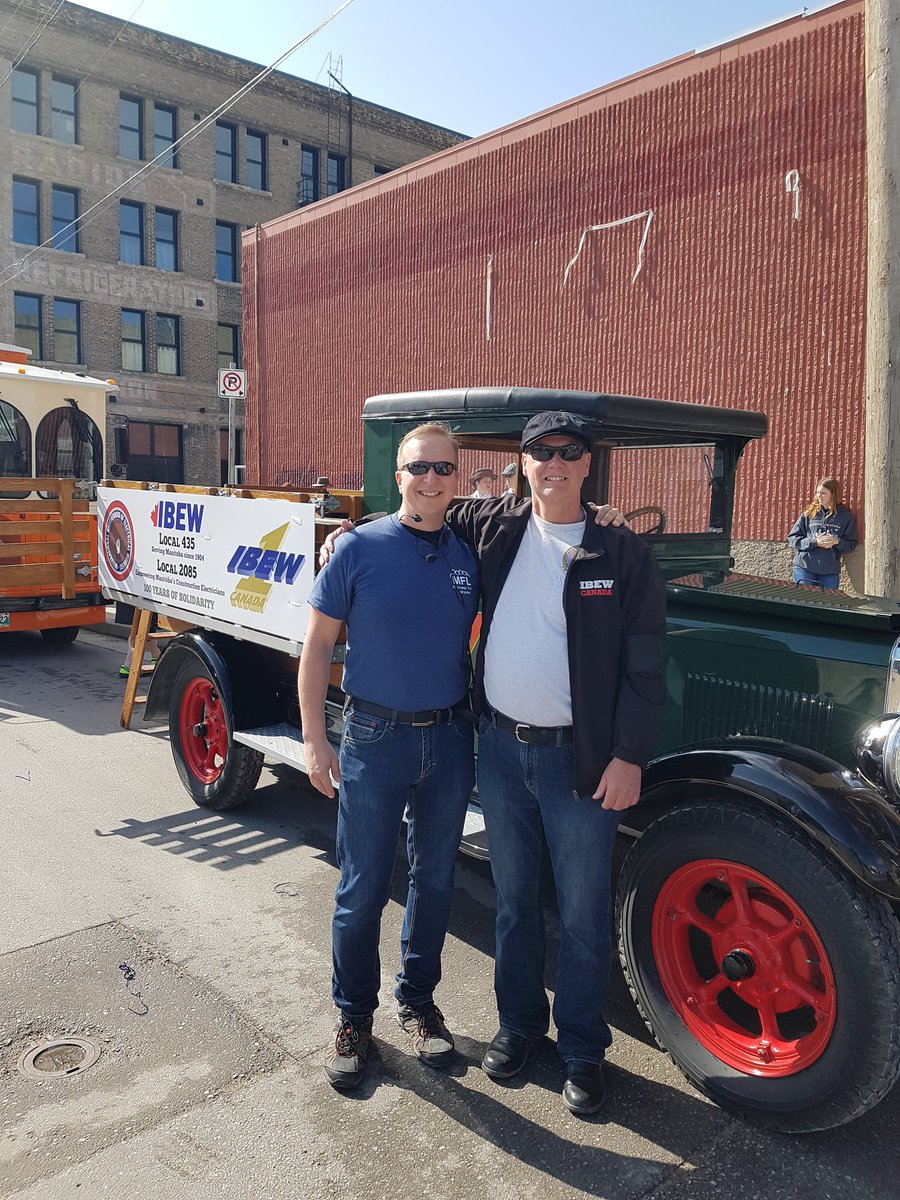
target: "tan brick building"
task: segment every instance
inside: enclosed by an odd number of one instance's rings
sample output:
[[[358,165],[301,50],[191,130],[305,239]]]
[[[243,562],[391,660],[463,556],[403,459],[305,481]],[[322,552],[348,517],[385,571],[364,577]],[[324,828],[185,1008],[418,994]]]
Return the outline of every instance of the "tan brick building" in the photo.
[[[117,20],[73,4],[65,4],[17,63],[16,59],[58,5],[42,0],[0,0],[0,240],[0,340],[31,347],[32,361],[116,378],[122,389],[107,424],[129,423],[133,476],[177,482],[217,482],[220,476],[226,404],[217,398],[217,369],[241,360],[241,233],[255,225],[457,143],[462,135],[276,71],[195,137],[191,132],[261,69],[252,63]],[[160,153],[167,156],[104,204],[104,198]],[[54,246],[34,250],[50,237]]]

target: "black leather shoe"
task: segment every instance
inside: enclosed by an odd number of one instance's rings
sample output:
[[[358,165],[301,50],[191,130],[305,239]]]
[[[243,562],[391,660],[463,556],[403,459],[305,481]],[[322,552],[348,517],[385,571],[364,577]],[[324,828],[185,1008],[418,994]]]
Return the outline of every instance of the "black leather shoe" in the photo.
[[[532,1050],[542,1039],[530,1039],[501,1028],[493,1039],[486,1051],[482,1063],[482,1068],[489,1077],[496,1079],[508,1079],[519,1073],[525,1065]]]
[[[587,1115],[597,1112],[606,1100],[606,1087],[602,1065],[578,1060],[569,1060],[565,1067],[565,1080],[562,1093],[563,1102],[570,1111],[578,1115]]]

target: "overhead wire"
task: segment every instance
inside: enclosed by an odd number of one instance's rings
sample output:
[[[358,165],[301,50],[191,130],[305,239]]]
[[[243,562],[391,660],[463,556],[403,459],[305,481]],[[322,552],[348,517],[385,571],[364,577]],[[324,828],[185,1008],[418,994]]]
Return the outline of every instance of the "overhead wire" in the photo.
[[[8,71],[0,82],[0,88],[4,85],[10,77],[13,71],[22,61],[28,52],[35,46],[45,30],[65,5],[66,0],[59,0],[55,8],[50,13],[35,29],[29,37],[19,54],[14,59]]]
[[[8,285],[25,272],[30,261],[37,255],[40,262],[53,247],[53,243],[75,228],[80,232],[94,221],[116,200],[131,193],[138,184],[157,170],[162,159],[170,161],[173,154],[190,143],[282,64],[288,58],[325,28],[343,11],[352,4],[353,0],[344,1],[316,26],[205,117],[193,128],[172,143],[165,146],[161,152],[152,159],[143,164],[141,168],[67,224],[63,226],[21,258],[10,264],[0,272],[0,286]]]

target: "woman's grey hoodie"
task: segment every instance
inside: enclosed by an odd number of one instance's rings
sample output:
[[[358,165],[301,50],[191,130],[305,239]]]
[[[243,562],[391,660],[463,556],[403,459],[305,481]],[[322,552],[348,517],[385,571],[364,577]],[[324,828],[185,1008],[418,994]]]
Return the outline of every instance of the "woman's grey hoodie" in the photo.
[[[859,541],[855,521],[849,510],[843,505],[839,505],[834,515],[821,506],[811,519],[805,511],[796,521],[787,538],[795,554],[795,564],[806,571],[824,575],[840,574],[840,556],[853,550]],[[831,548],[820,548],[815,541],[820,534],[833,534],[839,538],[837,545]]]

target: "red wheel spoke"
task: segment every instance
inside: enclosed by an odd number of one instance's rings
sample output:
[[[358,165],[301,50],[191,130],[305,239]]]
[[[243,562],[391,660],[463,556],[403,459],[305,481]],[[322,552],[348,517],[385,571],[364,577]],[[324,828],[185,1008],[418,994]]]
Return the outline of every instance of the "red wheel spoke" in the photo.
[[[774,1000],[770,997],[766,997],[757,1004],[757,1009],[762,1029],[761,1039],[771,1044],[782,1041],[781,1033],[778,1026]]]
[[[801,932],[793,922],[789,921],[780,929],[775,930],[770,936],[773,947],[777,949],[780,953],[784,953],[786,948]]]
[[[792,971],[786,971],[784,978],[783,991],[796,996],[805,1003],[817,1010],[823,1010],[827,1003],[827,998],[823,992],[816,989],[798,976]]]
[[[716,938],[723,932],[722,928],[711,918],[700,912],[695,904],[690,904],[683,912],[684,918],[690,923],[712,939]]]
[[[751,907],[746,879],[738,875],[736,871],[728,874],[726,878],[731,891],[738,921],[744,925],[756,923],[756,918]]]

